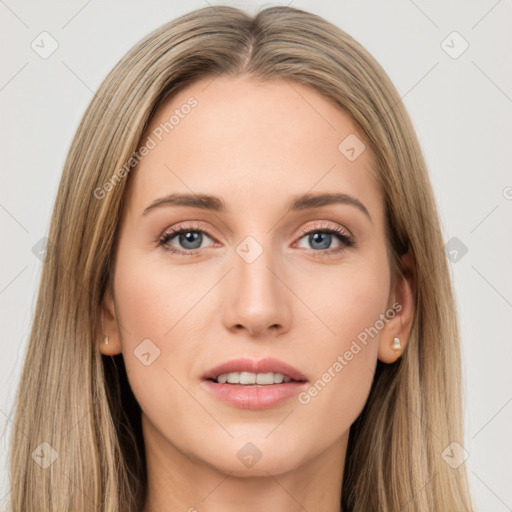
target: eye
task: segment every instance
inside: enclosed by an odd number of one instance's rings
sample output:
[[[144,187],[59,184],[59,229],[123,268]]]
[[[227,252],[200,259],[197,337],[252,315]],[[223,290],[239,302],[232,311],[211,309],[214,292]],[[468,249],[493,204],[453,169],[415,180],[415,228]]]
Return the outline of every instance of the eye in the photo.
[[[301,232],[303,236],[298,241],[304,240],[308,246],[306,249],[322,256],[327,256],[334,255],[339,253],[348,247],[353,247],[355,244],[354,240],[346,233],[344,229],[336,225],[328,225],[318,224],[302,230]],[[333,242],[337,243],[339,247],[331,248]],[[309,248],[313,246],[313,250]]]
[[[210,238],[199,224],[188,224],[180,226],[177,228],[171,228],[162,235],[158,242],[158,246],[161,246],[165,250],[180,255],[194,255],[201,247],[205,237]],[[170,244],[175,238],[178,248]]]

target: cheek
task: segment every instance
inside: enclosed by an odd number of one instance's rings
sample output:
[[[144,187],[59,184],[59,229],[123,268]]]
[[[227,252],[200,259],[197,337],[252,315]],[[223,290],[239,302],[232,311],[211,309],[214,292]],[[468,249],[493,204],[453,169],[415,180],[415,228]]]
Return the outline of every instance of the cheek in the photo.
[[[125,250],[123,256],[119,259],[115,279],[117,313],[121,323],[126,329],[122,330],[123,351],[127,349],[132,349],[145,338],[150,338],[158,345],[167,344],[182,327],[183,322],[193,306],[198,303],[204,290],[191,280],[193,273],[178,266],[174,268],[165,263],[164,259],[157,263],[135,251]]]
[[[157,342],[170,327],[170,320],[167,305],[171,298],[165,292],[161,276],[157,276],[155,272],[149,268],[142,266],[138,268],[121,264],[117,273],[115,282],[117,313],[121,326],[121,332],[123,351],[134,349],[136,345],[146,338],[152,339]]]
[[[390,275],[385,252],[376,250],[373,254],[355,258],[349,262],[341,264],[337,267],[327,267],[315,273],[314,277],[305,275],[301,277],[303,293],[311,310],[324,324],[322,338],[326,340],[327,345],[332,350],[342,350],[350,345],[351,341],[374,324],[385,311],[388,300]]]
[[[118,261],[115,278],[116,311],[119,322],[123,356],[129,381],[137,400],[143,409],[161,408],[163,404],[171,402],[179,389],[179,382],[183,382],[183,375],[175,374],[173,367],[189,368],[192,363],[190,333],[187,329],[187,322],[193,306],[200,298],[200,290],[187,284],[179,271],[169,272],[156,265],[149,264],[139,255],[125,251]],[[177,342],[185,339],[186,344]]]
[[[322,328],[323,334],[316,339],[313,350],[309,349],[315,375],[310,387],[299,397],[299,403],[308,410],[313,429],[326,429],[322,424],[326,417],[333,421],[332,434],[340,430],[348,429],[364,407],[373,381],[373,376],[376,364],[380,331],[385,324],[381,318],[386,312],[389,289],[389,271],[386,260],[372,258],[352,268],[340,267],[338,273],[334,272],[327,277],[315,279],[315,284],[308,292],[309,304],[315,304],[316,312],[328,328]],[[318,293],[323,282],[324,294]]]

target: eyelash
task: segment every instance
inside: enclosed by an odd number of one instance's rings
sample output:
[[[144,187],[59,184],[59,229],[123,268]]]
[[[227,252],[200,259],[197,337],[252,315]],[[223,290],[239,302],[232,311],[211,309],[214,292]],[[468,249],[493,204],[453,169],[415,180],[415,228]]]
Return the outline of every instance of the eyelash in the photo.
[[[320,250],[309,249],[315,256],[326,257],[334,256],[348,248],[356,245],[355,241],[341,228],[335,225],[316,225],[312,227],[301,229],[301,236],[297,239],[300,240],[311,233],[321,233],[334,234],[338,240],[342,243],[342,246],[336,249]],[[201,232],[212,238],[202,226],[193,223],[191,224],[182,225],[177,228],[172,228],[159,237],[156,244],[164,250],[180,256],[193,256],[198,254],[199,248],[192,251],[182,250],[178,250],[168,245],[169,241],[181,234],[191,232]]]

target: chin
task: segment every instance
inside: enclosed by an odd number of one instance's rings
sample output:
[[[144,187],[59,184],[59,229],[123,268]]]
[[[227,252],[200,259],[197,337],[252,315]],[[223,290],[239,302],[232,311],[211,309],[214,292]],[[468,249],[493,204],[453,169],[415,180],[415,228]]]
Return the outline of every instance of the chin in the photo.
[[[232,439],[228,446],[217,443],[218,455],[210,451],[208,460],[203,458],[204,462],[218,471],[239,477],[258,476],[266,477],[270,474],[277,475],[291,471],[301,465],[306,458],[306,452],[302,453],[297,450],[298,446],[304,448],[300,440],[294,441],[288,437],[288,443],[284,444],[276,438],[272,441],[265,438],[270,430],[266,430],[265,434],[260,437],[254,435],[251,442],[245,435],[243,439]]]

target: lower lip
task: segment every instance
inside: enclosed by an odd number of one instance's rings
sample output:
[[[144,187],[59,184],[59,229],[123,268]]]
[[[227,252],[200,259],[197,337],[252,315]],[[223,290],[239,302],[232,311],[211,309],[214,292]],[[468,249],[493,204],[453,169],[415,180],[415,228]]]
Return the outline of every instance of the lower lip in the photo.
[[[206,388],[210,392],[222,401],[229,403],[239,408],[257,410],[271,408],[276,406],[299,393],[307,383],[295,381],[285,383],[269,385],[250,385],[222,384],[209,380],[205,380],[201,382]]]

